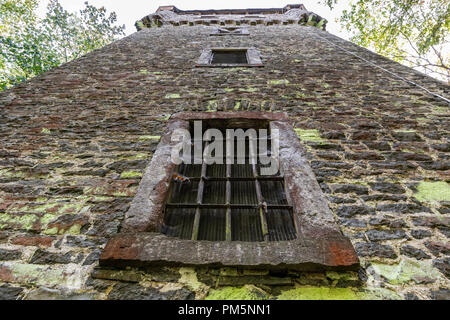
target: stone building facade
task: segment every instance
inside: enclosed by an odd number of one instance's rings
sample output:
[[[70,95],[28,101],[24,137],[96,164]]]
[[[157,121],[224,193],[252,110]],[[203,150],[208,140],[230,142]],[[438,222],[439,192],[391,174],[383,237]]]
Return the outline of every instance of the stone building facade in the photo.
[[[326,20],[308,11],[301,4],[278,9],[183,11],[171,6],[165,7],[137,22],[138,32],[0,94],[0,299],[449,299],[450,252],[449,237],[450,190],[449,89],[447,85],[325,32]],[[155,265],[99,264],[105,257],[106,244],[123,231],[123,222],[141,182],[173,115],[181,112],[218,114],[227,113],[251,114],[285,112],[298,136],[302,157],[307,160],[335,221],[357,256],[358,268],[304,268],[288,270],[227,265]],[[203,67],[197,64],[207,48],[255,48],[263,66]],[[229,27],[246,29],[247,35],[216,34]]]

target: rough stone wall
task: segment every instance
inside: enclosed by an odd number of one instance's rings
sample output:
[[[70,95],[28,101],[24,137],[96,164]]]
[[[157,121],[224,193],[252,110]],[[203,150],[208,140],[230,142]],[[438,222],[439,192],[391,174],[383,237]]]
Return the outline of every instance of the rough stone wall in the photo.
[[[290,25],[286,26],[249,26],[250,37],[209,37],[210,27],[200,26],[167,27],[146,29],[49,72],[0,95],[0,299],[130,299],[254,298],[449,299],[449,215],[450,210],[449,179],[449,106],[421,89],[400,80],[329,44],[318,35],[439,94],[448,97],[448,86],[312,27]],[[299,136],[308,150],[309,160],[343,230],[352,240],[363,266],[359,273],[277,274],[248,270],[196,270],[191,268],[115,271],[98,269],[96,279],[90,277],[107,238],[119,232],[120,224],[139,183],[143,169],[148,164],[171,113],[187,111],[213,111],[255,110],[288,112],[294,121]],[[261,51],[265,68],[193,68],[204,47],[254,46]]]

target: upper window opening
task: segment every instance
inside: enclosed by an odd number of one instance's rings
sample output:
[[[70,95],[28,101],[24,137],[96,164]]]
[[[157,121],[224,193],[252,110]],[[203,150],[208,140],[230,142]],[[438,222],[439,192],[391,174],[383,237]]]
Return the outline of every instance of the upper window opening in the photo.
[[[211,63],[214,64],[248,64],[247,54],[247,50],[232,50],[228,51],[224,50],[213,50],[212,53],[212,58]]]
[[[249,33],[248,29],[241,27],[221,27],[214,29],[212,33],[209,35],[214,36],[235,35],[249,35]]]
[[[242,28],[232,27],[229,27],[225,28],[220,28],[217,30],[221,33],[238,33],[243,30]]]
[[[243,67],[259,67],[263,66],[259,53],[256,49],[252,48],[213,48],[211,49],[205,49],[200,57],[196,66],[199,67],[234,67],[238,66]]]
[[[296,238],[296,231],[293,215],[293,208],[288,202],[286,195],[284,178],[279,171],[271,175],[261,175],[261,169],[263,165],[259,162],[260,157],[256,157],[257,161],[252,164],[250,160],[250,134],[240,146],[244,146],[241,155],[237,150],[240,142],[237,137],[233,137],[233,160],[231,164],[226,163],[225,155],[228,150],[228,143],[224,148],[220,163],[207,164],[203,158],[203,164],[187,164],[183,163],[176,167],[169,189],[170,193],[165,208],[165,219],[161,231],[168,236],[194,240],[219,241],[243,241],[247,242],[270,241],[288,241]],[[204,135],[207,129],[219,130],[225,138],[228,130],[241,130],[255,129],[255,146],[260,146],[260,140],[264,139],[267,144],[265,151],[265,156],[270,157],[271,143],[270,128],[266,121],[253,122],[239,121],[232,123],[228,121],[216,122],[218,121],[204,121],[202,127]],[[260,129],[266,129],[264,136],[258,135]],[[191,136],[195,135],[191,123]],[[207,148],[208,143],[204,142],[203,149]]]

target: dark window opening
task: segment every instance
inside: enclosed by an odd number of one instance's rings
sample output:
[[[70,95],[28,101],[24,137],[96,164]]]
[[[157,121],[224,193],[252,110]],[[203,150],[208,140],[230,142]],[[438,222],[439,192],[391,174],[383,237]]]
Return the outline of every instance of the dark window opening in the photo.
[[[218,31],[220,33],[238,33],[242,32],[242,29],[241,28],[233,27],[227,27],[225,28],[219,28]]]
[[[214,36],[215,35],[220,35],[218,36],[227,35],[249,35],[249,31],[247,28],[241,27],[218,27],[214,29],[210,35]]]
[[[212,53],[212,57],[211,64],[248,64],[247,54],[247,50],[228,50],[230,51],[222,50],[213,50]]]
[[[165,216],[162,231],[167,236],[193,240],[220,241],[242,241],[249,242],[272,241],[289,241],[297,238],[293,214],[293,208],[288,202],[286,194],[284,176],[279,172],[272,176],[260,176],[260,164],[250,164],[249,157],[248,138],[246,138],[245,164],[236,164],[236,158],[233,164],[227,164],[224,158],[222,164],[182,164],[176,167],[176,173],[186,177],[190,180],[186,183],[175,179],[170,182],[168,200],[165,206]],[[257,121],[249,121],[238,119],[216,121],[212,120],[203,123],[203,131],[212,128],[220,129],[225,138],[226,129],[241,128],[245,130],[249,128],[260,129],[268,129],[269,139],[270,135],[269,122],[261,120]],[[267,147],[270,151],[270,139]],[[235,139],[234,146],[238,145]]]

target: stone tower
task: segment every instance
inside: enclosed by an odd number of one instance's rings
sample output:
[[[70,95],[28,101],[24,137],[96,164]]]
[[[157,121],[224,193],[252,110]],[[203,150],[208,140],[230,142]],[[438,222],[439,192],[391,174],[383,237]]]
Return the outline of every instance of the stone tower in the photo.
[[[449,299],[449,229],[450,195],[449,86],[325,32],[326,21],[300,4],[270,9],[184,10],[165,5],[136,23],[138,32],[0,94],[0,299],[189,299],[242,298],[319,299]],[[207,165],[200,162],[197,175],[183,174],[169,159],[172,132],[179,127],[191,130],[194,120],[201,120],[206,126],[260,128],[279,129],[281,174],[264,179],[256,168],[245,177],[237,177],[227,165],[211,174]],[[202,195],[177,207],[173,198],[188,196],[192,191]],[[239,203],[238,196],[255,191],[255,202]],[[174,180],[174,174],[191,178],[187,184]],[[251,187],[237,187],[246,180]]]

